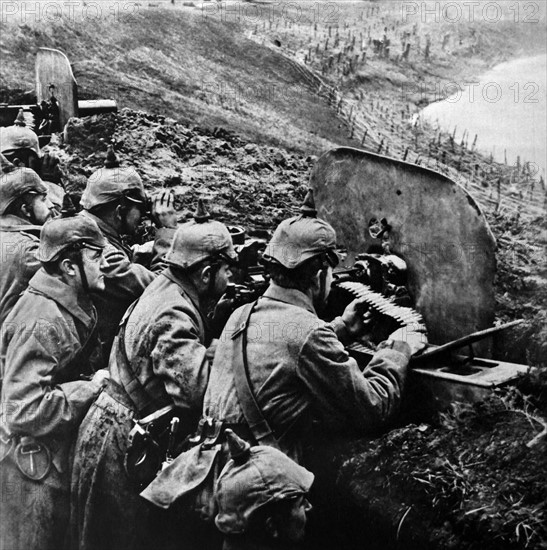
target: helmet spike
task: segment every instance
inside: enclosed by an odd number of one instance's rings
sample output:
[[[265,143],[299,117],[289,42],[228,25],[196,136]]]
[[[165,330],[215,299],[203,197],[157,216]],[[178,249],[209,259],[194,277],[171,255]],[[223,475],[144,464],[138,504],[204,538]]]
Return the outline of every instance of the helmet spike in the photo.
[[[226,429],[225,433],[231,458],[236,462],[242,463],[246,461],[250,455],[250,451],[251,447],[249,443],[238,436],[230,429]]]
[[[106,157],[104,162],[104,166],[107,168],[114,168],[119,167],[119,162],[115,153],[113,145],[109,144],[107,148],[107,152]]]
[[[194,215],[194,220],[198,223],[204,223],[210,219],[210,214],[206,211],[203,200],[202,199],[198,199],[198,203],[196,211]]]
[[[313,194],[313,189],[309,188],[302,205],[300,208],[300,212],[302,216],[315,218],[317,215],[317,211],[315,207],[314,195]]]
[[[61,213],[61,217],[65,218],[74,216],[78,212],[71,197],[69,193],[65,193],[62,204]]]
[[[24,116],[24,112],[22,108],[20,108],[18,112],[17,116],[14,122],[14,125],[18,126],[22,126],[22,127],[26,126],[26,122]]]
[[[16,166],[7,159],[4,155],[0,153],[0,165],[1,173],[4,174],[10,173],[16,169]]]

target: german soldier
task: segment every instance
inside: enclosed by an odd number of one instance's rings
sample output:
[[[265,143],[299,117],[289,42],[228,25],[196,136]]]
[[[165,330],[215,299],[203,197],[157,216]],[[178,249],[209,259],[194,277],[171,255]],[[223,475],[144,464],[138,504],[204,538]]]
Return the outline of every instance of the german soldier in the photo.
[[[284,221],[278,226],[263,255],[271,280],[269,288],[257,302],[236,311],[229,320],[219,343],[205,398],[204,415],[227,423],[249,425],[236,386],[236,363],[245,360],[249,366],[249,383],[268,428],[250,429],[256,442],[275,445],[299,463],[303,460],[303,446],[313,421],[319,422],[326,431],[364,433],[378,428],[392,418],[398,407],[406,379],[407,367],[411,354],[424,346],[424,335],[417,335],[406,342],[397,340],[398,334],[382,345],[363,373],[343,346],[364,331],[363,317],[357,300],[348,305],[342,316],[328,323],[319,319],[316,312],[321,310],[329,295],[333,269],[337,264],[335,231],[328,223],[315,217],[315,210],[304,207],[303,214]],[[241,328],[245,323],[246,344],[242,350]]]
[[[0,261],[0,324],[3,324],[8,314],[21,294],[27,287],[29,281],[39,268],[40,264],[37,255],[39,244],[39,235],[41,227],[51,215],[52,204],[47,197],[48,189],[33,170],[26,168],[17,168],[0,155],[2,173],[0,177],[0,232],[2,244],[2,253]]]
[[[120,320],[131,303],[136,300],[164,267],[162,260],[176,227],[176,215],[169,200],[161,215],[155,215],[156,222],[160,227],[156,235],[154,254],[150,268],[134,262],[132,249],[124,243],[123,236],[134,236],[144,215],[147,211],[147,198],[141,178],[133,167],[121,167],[110,145],[104,165],[90,176],[80,202],[84,210],[81,215],[95,221],[108,242],[105,253],[108,266],[105,271],[106,292],[95,298],[99,322],[99,336],[103,349],[103,361],[100,366],[106,366],[111,346]],[[163,203],[156,199],[155,214]]]
[[[105,290],[102,269],[105,265],[103,250],[106,243],[96,224],[84,217],[50,219],[42,228],[38,256],[42,266],[32,278],[27,289],[7,317],[2,330],[0,349],[5,359],[2,365],[3,384],[1,394],[0,429],[1,491],[0,522],[2,526],[1,547],[6,550],[26,548],[56,550],[62,547],[68,520],[70,479],[68,455],[78,426],[108,376],[107,371],[92,372],[86,368],[86,360],[95,342],[96,312],[90,298],[90,293]]]
[[[166,258],[169,267],[152,282],[123,318],[110,357],[111,383],[92,406],[81,426],[77,440],[72,483],[72,546],[81,550],[136,549],[147,545],[146,521],[147,511],[146,503],[139,496],[139,484],[147,472],[154,476],[160,464],[153,462],[149,472],[144,457],[149,449],[135,450],[129,447],[130,434],[140,426],[145,430],[149,429],[149,419],[154,418],[157,426],[166,407],[168,412],[175,406],[180,423],[178,431],[184,437],[200,416],[215,345],[208,329],[207,313],[225,292],[231,274],[230,265],[237,259],[228,228],[219,222],[212,220],[199,208],[195,219],[179,227]]]
[[[232,431],[226,429],[226,437],[230,453],[230,459],[221,472],[217,483],[215,497],[218,504],[218,513],[215,519],[216,526],[225,535],[222,550],[285,550],[297,548],[304,538],[307,519],[307,514],[311,509],[307,496],[314,479],[313,474],[293,461],[279,450],[269,446],[251,446]]]

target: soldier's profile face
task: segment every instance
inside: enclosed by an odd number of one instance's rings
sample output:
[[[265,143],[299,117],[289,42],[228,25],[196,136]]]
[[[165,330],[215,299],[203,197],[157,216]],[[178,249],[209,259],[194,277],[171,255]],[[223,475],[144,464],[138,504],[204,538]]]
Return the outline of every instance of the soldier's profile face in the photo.
[[[215,298],[218,298],[224,294],[229,283],[231,281],[232,273],[231,267],[224,261],[221,266],[217,272],[215,282]]]
[[[90,292],[101,292],[105,290],[105,285],[103,269],[107,266],[107,263],[102,250],[98,250],[86,248],[82,248],[82,262]]]
[[[33,223],[37,225],[42,225],[53,215],[52,211],[53,205],[49,199],[46,194],[40,194],[38,195],[34,195],[32,199],[31,206],[33,219]]]
[[[292,505],[288,514],[287,521],[284,525],[283,530],[281,534],[283,539],[288,542],[297,542],[302,541],[305,535],[305,530],[307,522],[307,513],[313,508],[305,495],[302,495],[292,501]]]
[[[140,222],[142,218],[142,209],[136,204],[130,206],[126,211],[124,217],[123,224],[122,233],[128,235],[134,235],[138,228]]]

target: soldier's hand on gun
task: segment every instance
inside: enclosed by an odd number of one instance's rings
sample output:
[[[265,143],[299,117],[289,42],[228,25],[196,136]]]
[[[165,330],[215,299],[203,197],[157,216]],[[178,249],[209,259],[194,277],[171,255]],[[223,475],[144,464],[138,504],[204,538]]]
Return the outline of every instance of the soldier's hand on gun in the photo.
[[[229,297],[226,292],[220,299],[216,305],[214,311],[210,317],[211,325],[211,329],[214,337],[219,337],[223,329],[231,314],[237,306],[235,298]]]
[[[110,374],[108,370],[106,369],[100,369],[95,372],[91,380],[93,382],[99,386],[100,387],[104,387],[107,383],[107,382],[110,378]]]
[[[347,306],[342,315],[342,319],[350,336],[354,338],[363,334],[368,326],[369,320],[369,315],[366,311],[366,306],[364,300],[360,299],[356,299]]]
[[[157,227],[173,228],[177,228],[177,215],[174,206],[174,193],[169,190],[163,190],[151,196],[151,212],[150,216],[152,220]]]
[[[411,351],[411,355],[414,355],[425,348],[428,342],[427,336],[425,329],[422,325],[415,327],[408,325],[397,330],[390,335],[389,339],[393,340],[406,342],[410,347]]]

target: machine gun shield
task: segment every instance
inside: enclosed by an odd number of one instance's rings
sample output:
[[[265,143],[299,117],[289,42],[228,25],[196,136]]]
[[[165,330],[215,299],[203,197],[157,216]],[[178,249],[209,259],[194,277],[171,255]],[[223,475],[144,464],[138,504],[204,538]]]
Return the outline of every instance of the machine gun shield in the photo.
[[[311,176],[310,184],[314,191],[318,215],[328,221],[336,230],[339,244],[347,248],[346,267],[351,267],[359,254],[385,251],[403,258],[408,267],[408,288],[414,300],[414,307],[422,315],[429,330],[430,342],[439,345],[492,326],[494,318],[495,241],[482,212],[472,197],[459,185],[442,174],[405,162],[355,149],[342,147],[329,151],[318,160]],[[489,353],[488,349],[482,348],[481,355]]]

